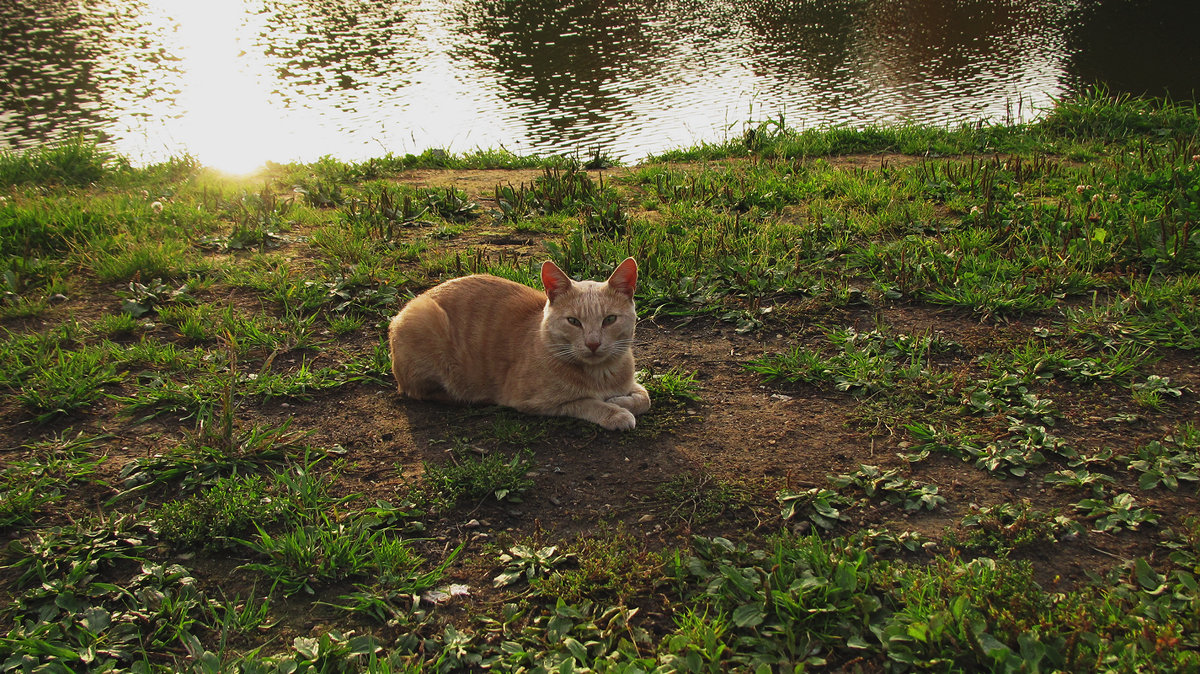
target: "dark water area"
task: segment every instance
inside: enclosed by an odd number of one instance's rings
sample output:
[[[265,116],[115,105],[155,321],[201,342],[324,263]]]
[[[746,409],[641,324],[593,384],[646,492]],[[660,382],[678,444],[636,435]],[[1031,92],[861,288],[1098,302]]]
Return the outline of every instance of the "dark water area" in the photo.
[[[43,0],[3,0],[0,11],[0,149],[27,148],[83,134],[142,164],[186,153],[213,167],[242,172],[271,161],[311,161],[326,155],[348,160],[437,148],[458,152],[501,147],[520,153],[589,153],[597,149],[630,162],[663,150],[739,134],[747,123],[781,118],[795,128],[921,123],[948,125],[981,121],[1028,121],[1043,113],[1056,99],[1100,82],[1117,91],[1193,100],[1200,78],[1200,3],[1193,0],[849,0],[808,1],[586,0]]]

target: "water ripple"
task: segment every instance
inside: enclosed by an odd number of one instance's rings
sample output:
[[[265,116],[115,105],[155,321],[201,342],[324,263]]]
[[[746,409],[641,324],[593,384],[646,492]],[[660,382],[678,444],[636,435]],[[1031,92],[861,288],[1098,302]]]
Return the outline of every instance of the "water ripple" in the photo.
[[[900,122],[946,124],[1033,116],[1052,99],[1080,87],[1100,49],[1085,40],[1118,11],[1102,0],[831,0],[402,0],[390,3],[361,0],[107,0],[89,3],[10,0],[0,6],[0,148],[26,147],[81,134],[98,137],[135,161],[154,161],[185,152],[212,166],[242,171],[267,161],[312,160],[328,154],[349,160],[436,147],[457,151],[500,146],[522,153],[586,152],[596,147],[631,161],[653,152],[738,133],[743,123],[781,116],[802,129],[830,125],[862,126]],[[1173,61],[1144,66],[1146,81],[1163,81],[1200,56],[1186,31],[1175,31]],[[1127,17],[1128,40],[1162,41]],[[1187,2],[1161,2],[1158,13],[1196,13]]]

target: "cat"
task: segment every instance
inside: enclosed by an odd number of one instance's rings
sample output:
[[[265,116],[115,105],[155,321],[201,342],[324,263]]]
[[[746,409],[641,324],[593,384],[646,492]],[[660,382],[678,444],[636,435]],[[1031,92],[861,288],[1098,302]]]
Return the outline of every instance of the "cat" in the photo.
[[[444,282],[411,300],[389,323],[392,370],[400,393],[413,399],[502,405],[531,414],[578,417],[609,430],[632,430],[637,416],[651,408],[647,390],[635,381],[633,347],[636,319],[634,296],[638,267],[633,257],[620,263],[605,282],[574,281],[550,260],[540,267],[544,293],[524,285],[490,275],[472,275]]]

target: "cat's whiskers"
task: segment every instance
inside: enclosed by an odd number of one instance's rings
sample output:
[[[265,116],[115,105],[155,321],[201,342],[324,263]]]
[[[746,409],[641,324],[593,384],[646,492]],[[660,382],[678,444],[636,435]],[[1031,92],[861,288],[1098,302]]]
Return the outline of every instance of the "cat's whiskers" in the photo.
[[[553,343],[547,345],[547,351],[551,354],[557,356],[564,356],[573,355],[575,351],[574,346],[568,343]]]
[[[631,350],[633,346],[640,343],[632,339],[623,339],[611,342],[608,348],[610,352],[615,354],[626,351]]]
[[[569,345],[565,345],[557,348],[552,347],[547,349],[542,353],[536,355],[536,361],[542,365],[548,365],[554,363],[567,363],[576,365],[585,362],[579,356],[576,350]]]

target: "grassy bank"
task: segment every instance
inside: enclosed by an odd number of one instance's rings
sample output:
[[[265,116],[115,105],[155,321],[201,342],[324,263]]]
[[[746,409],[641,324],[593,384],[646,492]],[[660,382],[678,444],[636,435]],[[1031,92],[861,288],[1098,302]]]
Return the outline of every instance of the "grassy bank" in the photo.
[[[0,671],[539,671],[1176,671],[1200,669],[1200,428],[1196,425],[1200,370],[1200,113],[1193,107],[1098,93],[1060,104],[1033,125],[792,131],[783,119],[750,125],[731,139],[615,168],[601,156],[581,160],[435,152],[354,162],[272,165],[252,178],[223,177],[186,157],[139,169],[87,142],[0,157]],[[631,434],[608,434],[579,421],[400,401],[389,381],[384,325],[408,297],[452,276],[484,271],[533,285],[546,257],[577,278],[601,278],[629,254],[640,261],[638,359],[655,407]]]

